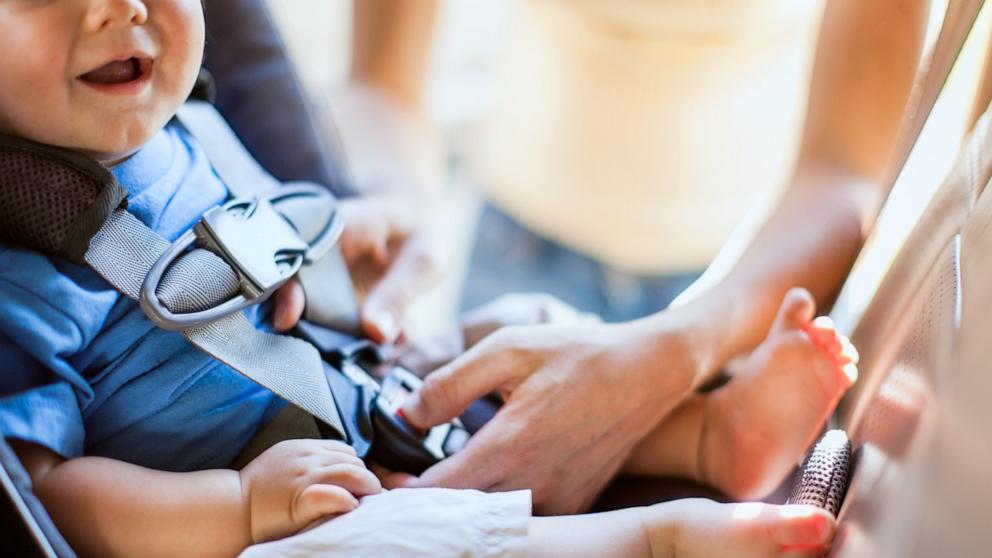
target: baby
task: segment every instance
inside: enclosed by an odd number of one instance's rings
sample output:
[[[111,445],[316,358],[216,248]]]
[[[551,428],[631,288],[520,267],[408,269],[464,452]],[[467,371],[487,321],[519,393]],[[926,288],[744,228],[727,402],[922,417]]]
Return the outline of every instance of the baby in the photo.
[[[192,347],[181,335],[155,328],[134,303],[119,295],[90,269],[18,247],[0,245],[0,351],[10,371],[0,379],[0,427],[30,473],[34,489],[74,548],[83,555],[233,556],[250,545],[291,535],[320,519],[339,517],[320,528],[348,535],[352,519],[389,506],[378,480],[345,444],[323,440],[296,440],[275,445],[239,471],[225,469],[260,426],[269,422],[285,405],[270,393]],[[170,119],[192,89],[201,61],[205,36],[201,0],[0,0],[0,27],[7,56],[0,59],[0,133],[79,151],[105,163],[129,193],[129,211],[164,237],[174,240],[228,194],[193,138]],[[832,330],[811,323],[813,308],[808,296],[799,290],[787,297],[773,331],[729,387],[686,403],[630,458],[629,469],[640,472],[674,472],[703,480],[737,496],[758,493],[777,480],[811,438],[851,380],[843,371],[853,360]],[[823,511],[801,506],[720,505],[704,501],[685,501],[596,515],[531,519],[527,539],[505,548],[536,555],[737,556],[819,555],[832,537],[833,519]],[[348,242],[375,250],[377,242],[357,240],[374,213],[346,209]],[[769,408],[751,396],[770,383],[791,387],[798,397]],[[750,432],[776,435],[776,452],[756,454]],[[427,510],[436,491],[411,491]],[[260,324],[270,309],[251,308],[249,318]],[[687,452],[687,443],[700,457],[684,463],[673,456]],[[471,495],[479,507],[498,495]],[[377,541],[349,538],[354,549]],[[275,315],[295,315],[298,311],[279,308]],[[743,464],[732,471],[723,466],[730,461]]]

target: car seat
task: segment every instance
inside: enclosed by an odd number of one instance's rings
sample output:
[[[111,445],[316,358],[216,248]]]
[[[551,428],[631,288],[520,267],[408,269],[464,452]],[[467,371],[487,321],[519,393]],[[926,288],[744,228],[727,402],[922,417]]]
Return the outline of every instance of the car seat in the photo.
[[[978,122],[955,167],[922,216],[877,291],[851,338],[861,351],[861,377],[838,412],[839,423],[850,435],[857,455],[847,498],[840,515],[840,529],[830,556],[974,556],[987,554],[988,537],[985,504],[992,495],[986,476],[992,468],[992,409],[986,402],[992,394],[992,344],[989,339],[992,303],[992,194],[987,186],[992,176],[992,137],[988,112]]]
[[[204,64],[211,72],[216,89],[215,107],[222,113],[256,159],[282,181],[307,181],[327,185],[338,197],[353,193],[342,153],[338,146],[325,138],[334,138],[333,134],[318,128],[318,119],[312,117],[294,70],[263,0],[212,0],[206,7],[207,50]],[[0,556],[40,556],[75,557],[74,553],[55,527],[41,504],[30,490],[30,481],[7,442],[0,439]]]

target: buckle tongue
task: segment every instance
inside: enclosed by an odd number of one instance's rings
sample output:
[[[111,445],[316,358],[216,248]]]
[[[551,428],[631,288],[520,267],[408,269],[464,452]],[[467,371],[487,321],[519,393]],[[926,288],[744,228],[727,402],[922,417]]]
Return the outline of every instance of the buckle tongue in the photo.
[[[205,325],[264,300],[299,271],[302,266],[323,255],[337,240],[342,228],[340,214],[334,210],[326,224],[311,244],[301,238],[295,227],[275,208],[280,201],[330,195],[319,187],[308,185],[293,185],[275,189],[267,195],[232,200],[208,211],[194,227],[179,238],[162,254],[146,275],[141,289],[140,306],[147,316],[160,328],[176,331]],[[205,310],[193,312],[175,313],[167,309],[156,294],[163,276],[175,260],[196,243],[224,260],[234,270],[239,282],[240,294]]]
[[[247,298],[254,299],[269,295],[299,270],[310,246],[297,235],[295,230],[274,208],[269,200],[261,198],[251,200],[235,199],[220,207],[215,207],[206,213],[194,229],[203,246],[219,255],[233,267],[241,282],[243,292]]]

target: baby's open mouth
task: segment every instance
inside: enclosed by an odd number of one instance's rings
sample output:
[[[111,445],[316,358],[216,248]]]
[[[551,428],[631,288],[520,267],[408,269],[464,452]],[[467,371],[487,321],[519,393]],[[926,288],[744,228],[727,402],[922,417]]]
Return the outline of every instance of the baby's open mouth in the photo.
[[[95,84],[108,85],[114,85],[134,82],[149,74],[153,62],[149,59],[132,57],[125,60],[119,60],[113,61],[84,74],[78,77],[83,81]]]

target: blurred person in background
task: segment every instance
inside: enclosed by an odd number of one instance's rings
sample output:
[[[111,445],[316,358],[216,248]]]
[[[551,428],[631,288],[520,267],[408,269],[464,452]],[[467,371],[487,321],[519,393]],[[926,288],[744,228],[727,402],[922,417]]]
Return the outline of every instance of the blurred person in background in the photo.
[[[827,0],[821,22],[811,81],[807,72],[820,4],[812,1],[733,0],[695,2],[577,1],[523,1],[507,59],[503,98],[480,142],[479,169],[491,203],[484,211],[466,288],[468,305],[504,291],[545,290],[618,323],[508,328],[497,332],[427,378],[424,389],[404,406],[409,419],[421,428],[452,417],[475,398],[499,389],[506,404],[466,450],[404,484],[476,487],[482,489],[533,488],[538,511],[562,513],[584,509],[617,471],[633,447],[665,422],[675,405],[741,354],[751,352],[768,330],[786,290],[802,285],[825,307],[842,285],[885,196],[891,157],[925,40],[928,0]],[[352,78],[422,130],[421,104],[435,2],[364,0],[356,3]],[[742,234],[721,272],[667,311],[667,302],[706,266],[750,212],[761,216],[749,234]]]
[[[463,307],[474,307],[506,292],[543,291],[610,321],[630,320],[662,309],[703,271],[736,230],[744,242],[789,184],[808,179],[811,165],[796,165],[822,0],[669,2],[544,0],[520,2],[512,15],[494,109],[486,115],[468,151],[468,162],[488,200],[481,215],[464,290]],[[352,78],[410,121],[408,148],[423,150],[434,143],[422,106],[438,9],[437,1],[356,2]],[[823,87],[823,94],[847,85],[836,81]],[[424,162],[430,157],[414,156],[407,160]]]

